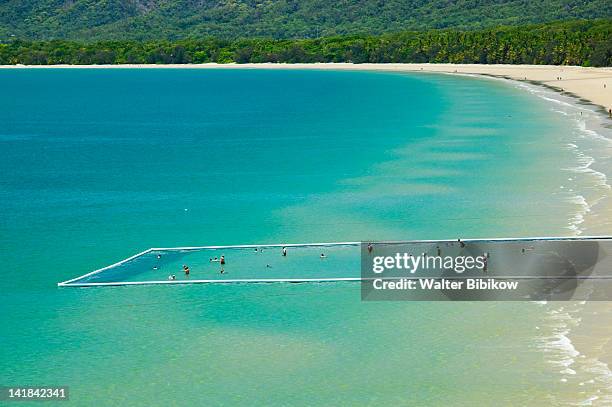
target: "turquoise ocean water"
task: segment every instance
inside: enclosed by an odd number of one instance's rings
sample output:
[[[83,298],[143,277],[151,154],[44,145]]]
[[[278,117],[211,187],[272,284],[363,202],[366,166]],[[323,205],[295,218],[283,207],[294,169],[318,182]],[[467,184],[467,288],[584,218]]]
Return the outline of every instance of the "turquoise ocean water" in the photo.
[[[0,70],[0,302],[0,385],[68,385],[74,405],[398,405],[490,405],[494,399],[504,404],[540,405],[583,401],[596,392],[603,399],[601,382],[566,371],[575,351],[565,340],[552,305],[529,303],[361,303],[358,283],[89,288],[56,288],[56,283],[114,262],[150,247],[226,244],[567,235],[575,231],[585,209],[580,188],[593,192],[584,172],[570,175],[582,158],[568,144],[578,132],[574,116],[552,113],[550,102],[504,82],[453,76],[361,72],[190,70]]]

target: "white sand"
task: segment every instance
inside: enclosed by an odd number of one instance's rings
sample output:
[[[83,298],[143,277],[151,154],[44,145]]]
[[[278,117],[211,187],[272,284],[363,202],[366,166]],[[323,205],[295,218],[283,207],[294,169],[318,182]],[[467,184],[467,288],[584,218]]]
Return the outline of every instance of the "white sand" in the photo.
[[[164,68],[187,69],[289,69],[372,70],[406,72],[412,72],[416,71],[490,75],[517,80],[525,80],[532,81],[568,92],[602,107],[607,111],[612,108],[612,68],[589,68],[574,66],[526,65],[491,65],[469,64],[362,64],[340,63],[288,64],[278,64],[267,63],[263,64],[180,64],[158,65],[64,65],[26,66],[20,65],[0,66],[0,68],[15,69],[23,68],[32,69],[75,68],[107,68],[111,69],[134,68]]]

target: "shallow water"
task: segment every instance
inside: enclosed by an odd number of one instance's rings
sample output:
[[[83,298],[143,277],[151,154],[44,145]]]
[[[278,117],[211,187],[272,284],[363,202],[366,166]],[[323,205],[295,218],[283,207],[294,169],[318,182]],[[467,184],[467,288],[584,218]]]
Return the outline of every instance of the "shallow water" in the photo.
[[[514,303],[361,303],[358,283],[58,289],[55,284],[151,247],[254,243],[566,235],[585,230],[585,199],[603,199],[606,192],[596,173],[580,172],[590,142],[576,115],[554,112],[554,103],[506,82],[453,76],[356,72],[145,70],[0,70],[0,257],[2,261],[0,383],[9,385],[40,384],[70,385],[74,404],[228,404],[363,405],[367,404],[488,405],[493,398],[507,404],[566,404],[604,396],[603,374],[586,373],[566,332],[573,323],[556,304]]]

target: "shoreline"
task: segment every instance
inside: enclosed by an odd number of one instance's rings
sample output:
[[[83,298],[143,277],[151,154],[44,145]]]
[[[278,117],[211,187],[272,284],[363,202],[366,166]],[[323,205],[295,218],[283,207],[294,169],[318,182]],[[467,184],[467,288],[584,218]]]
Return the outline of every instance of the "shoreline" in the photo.
[[[542,86],[573,97],[600,107],[606,114],[612,107],[612,67],[600,68],[573,66],[535,65],[451,64],[409,64],[391,63],[387,64],[369,63],[360,64],[346,63],[307,63],[285,64],[271,63],[251,64],[223,64],[210,63],[206,64],[166,64],[162,65],[148,64],[94,65],[0,65],[0,69],[276,69],[291,70],[291,69],[370,71],[401,72],[420,72],[477,75],[508,79],[521,82],[526,82]]]

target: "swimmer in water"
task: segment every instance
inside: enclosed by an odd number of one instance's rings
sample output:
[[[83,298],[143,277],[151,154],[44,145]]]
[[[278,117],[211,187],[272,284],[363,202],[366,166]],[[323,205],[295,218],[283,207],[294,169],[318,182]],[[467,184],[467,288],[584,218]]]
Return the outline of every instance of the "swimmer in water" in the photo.
[[[169,275],[168,278],[168,280],[175,280],[176,278],[176,276],[174,275]]]
[[[161,254],[158,254],[157,257],[157,259],[160,259],[161,258]]]
[[[327,256],[323,253],[321,253],[320,257],[321,259],[325,259],[326,257]]]
[[[484,259],[483,260],[483,272],[486,273],[488,269],[488,263],[489,253],[487,252],[486,251],[483,255]]]

